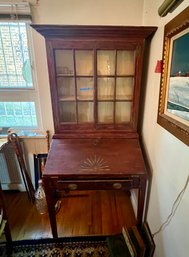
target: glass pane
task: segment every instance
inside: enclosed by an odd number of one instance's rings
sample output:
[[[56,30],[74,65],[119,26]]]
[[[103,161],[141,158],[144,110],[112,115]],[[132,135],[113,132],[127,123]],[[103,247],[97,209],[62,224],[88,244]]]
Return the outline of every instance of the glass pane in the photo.
[[[93,100],[94,90],[94,82],[93,78],[77,78],[77,99],[82,100]]]
[[[117,51],[117,75],[134,75],[135,65],[135,53],[134,51],[130,51],[121,50]]]
[[[87,76],[92,76],[94,74],[93,61],[93,51],[91,50],[85,50],[87,51],[81,50],[77,50],[76,52],[75,50],[76,66],[76,75]]]
[[[60,121],[63,122],[76,122],[76,103],[74,102],[61,102],[60,105]]]
[[[93,115],[94,117],[93,112],[93,102],[79,102],[78,105],[78,122],[81,123],[86,123],[93,122],[94,120]]]
[[[132,100],[133,96],[134,79],[132,78],[117,78],[116,81],[116,99],[120,99],[119,100],[123,99],[128,100]]]
[[[97,53],[97,74],[100,75],[115,75],[115,51],[111,50],[99,50]]]
[[[115,119],[116,123],[130,122],[131,112],[131,103],[129,102],[116,102],[116,110]]]
[[[55,52],[56,70],[57,74],[60,75],[74,75],[74,66],[73,55],[73,51],[71,50],[56,50]]]
[[[189,127],[189,46],[189,28],[186,28],[180,33],[174,36],[170,41],[170,52],[169,50],[170,59],[168,62],[167,57],[165,64],[170,62],[168,73],[164,69],[163,74],[167,81],[165,83],[162,79],[161,93],[166,95],[165,103],[159,103],[165,108],[164,113],[174,119],[173,123],[180,122]],[[183,125],[179,125],[175,130],[180,130]],[[188,133],[184,134],[187,138]],[[163,99],[162,95],[159,99]]]
[[[27,31],[27,27],[26,23],[20,22],[0,22],[0,88],[32,88],[33,86],[31,67],[30,60],[28,45]]]
[[[113,78],[98,78],[98,84],[97,88],[98,100],[110,100],[114,99],[114,93],[115,83],[115,79]]]
[[[98,122],[101,123],[113,123],[113,115],[114,103],[112,102],[99,102],[98,105]]]
[[[75,82],[74,78],[64,77],[65,78],[61,77],[60,77],[57,79],[58,89],[59,99],[66,100],[71,100],[75,99]]]
[[[0,127],[23,127],[36,128],[37,126],[37,121],[35,103],[33,102],[0,102]]]

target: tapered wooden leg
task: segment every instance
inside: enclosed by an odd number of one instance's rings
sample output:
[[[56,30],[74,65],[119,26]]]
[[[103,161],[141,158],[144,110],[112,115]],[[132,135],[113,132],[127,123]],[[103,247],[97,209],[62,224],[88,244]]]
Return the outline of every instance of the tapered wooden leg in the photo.
[[[54,197],[53,189],[50,187],[50,183],[48,178],[44,177],[43,176],[43,181],[46,197],[48,210],[50,222],[53,238],[57,238],[58,237],[57,230],[56,214],[55,207],[55,202],[56,204]]]
[[[145,197],[146,191],[146,183],[147,179],[146,176],[141,176],[140,181],[140,185],[138,193],[138,202],[137,219],[137,223],[139,227],[142,225],[143,218],[144,208]]]

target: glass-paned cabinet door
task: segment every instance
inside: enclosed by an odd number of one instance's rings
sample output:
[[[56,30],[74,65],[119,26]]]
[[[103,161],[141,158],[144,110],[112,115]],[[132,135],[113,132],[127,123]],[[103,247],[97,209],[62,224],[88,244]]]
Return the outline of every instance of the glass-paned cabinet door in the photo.
[[[97,110],[98,108],[97,117],[97,122],[102,123],[123,124],[130,123],[131,119],[132,106],[134,90],[135,62],[135,50],[98,50],[97,53]]]
[[[59,49],[58,48],[55,52],[56,79],[57,90],[58,94],[58,101],[60,117],[60,122],[64,124],[69,123],[79,124],[86,123],[94,123],[94,55],[92,50]]]
[[[67,123],[82,124],[86,123],[113,124],[125,124],[130,122],[131,120],[132,105],[134,92],[135,60],[135,51],[133,50],[101,50],[63,49],[57,49],[55,52],[56,79],[60,117],[61,124]],[[94,117],[98,118],[96,121]]]

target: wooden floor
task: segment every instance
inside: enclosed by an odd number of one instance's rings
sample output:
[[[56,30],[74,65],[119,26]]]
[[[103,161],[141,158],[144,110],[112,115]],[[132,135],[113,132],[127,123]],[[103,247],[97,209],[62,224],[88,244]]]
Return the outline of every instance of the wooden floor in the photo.
[[[75,192],[61,199],[61,208],[57,215],[58,232],[59,236],[64,236],[97,235],[104,235],[113,234],[121,232],[122,226],[130,227],[136,223],[133,210],[130,202],[130,198],[128,193],[120,191],[115,193],[114,191],[83,191],[79,192]],[[30,202],[25,192],[18,192],[4,191],[5,202],[13,240],[48,238],[52,237],[49,221],[48,214],[40,215],[37,211],[35,205]]]

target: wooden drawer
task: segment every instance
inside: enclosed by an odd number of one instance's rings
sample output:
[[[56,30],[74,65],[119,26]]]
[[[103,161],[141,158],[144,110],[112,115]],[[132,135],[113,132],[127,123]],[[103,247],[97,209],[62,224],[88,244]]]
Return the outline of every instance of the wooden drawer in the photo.
[[[133,179],[131,178],[127,178],[129,179],[119,180],[57,180],[57,184],[56,187],[58,191],[67,190],[128,190],[132,188],[138,187],[139,183],[139,179],[137,178]]]

